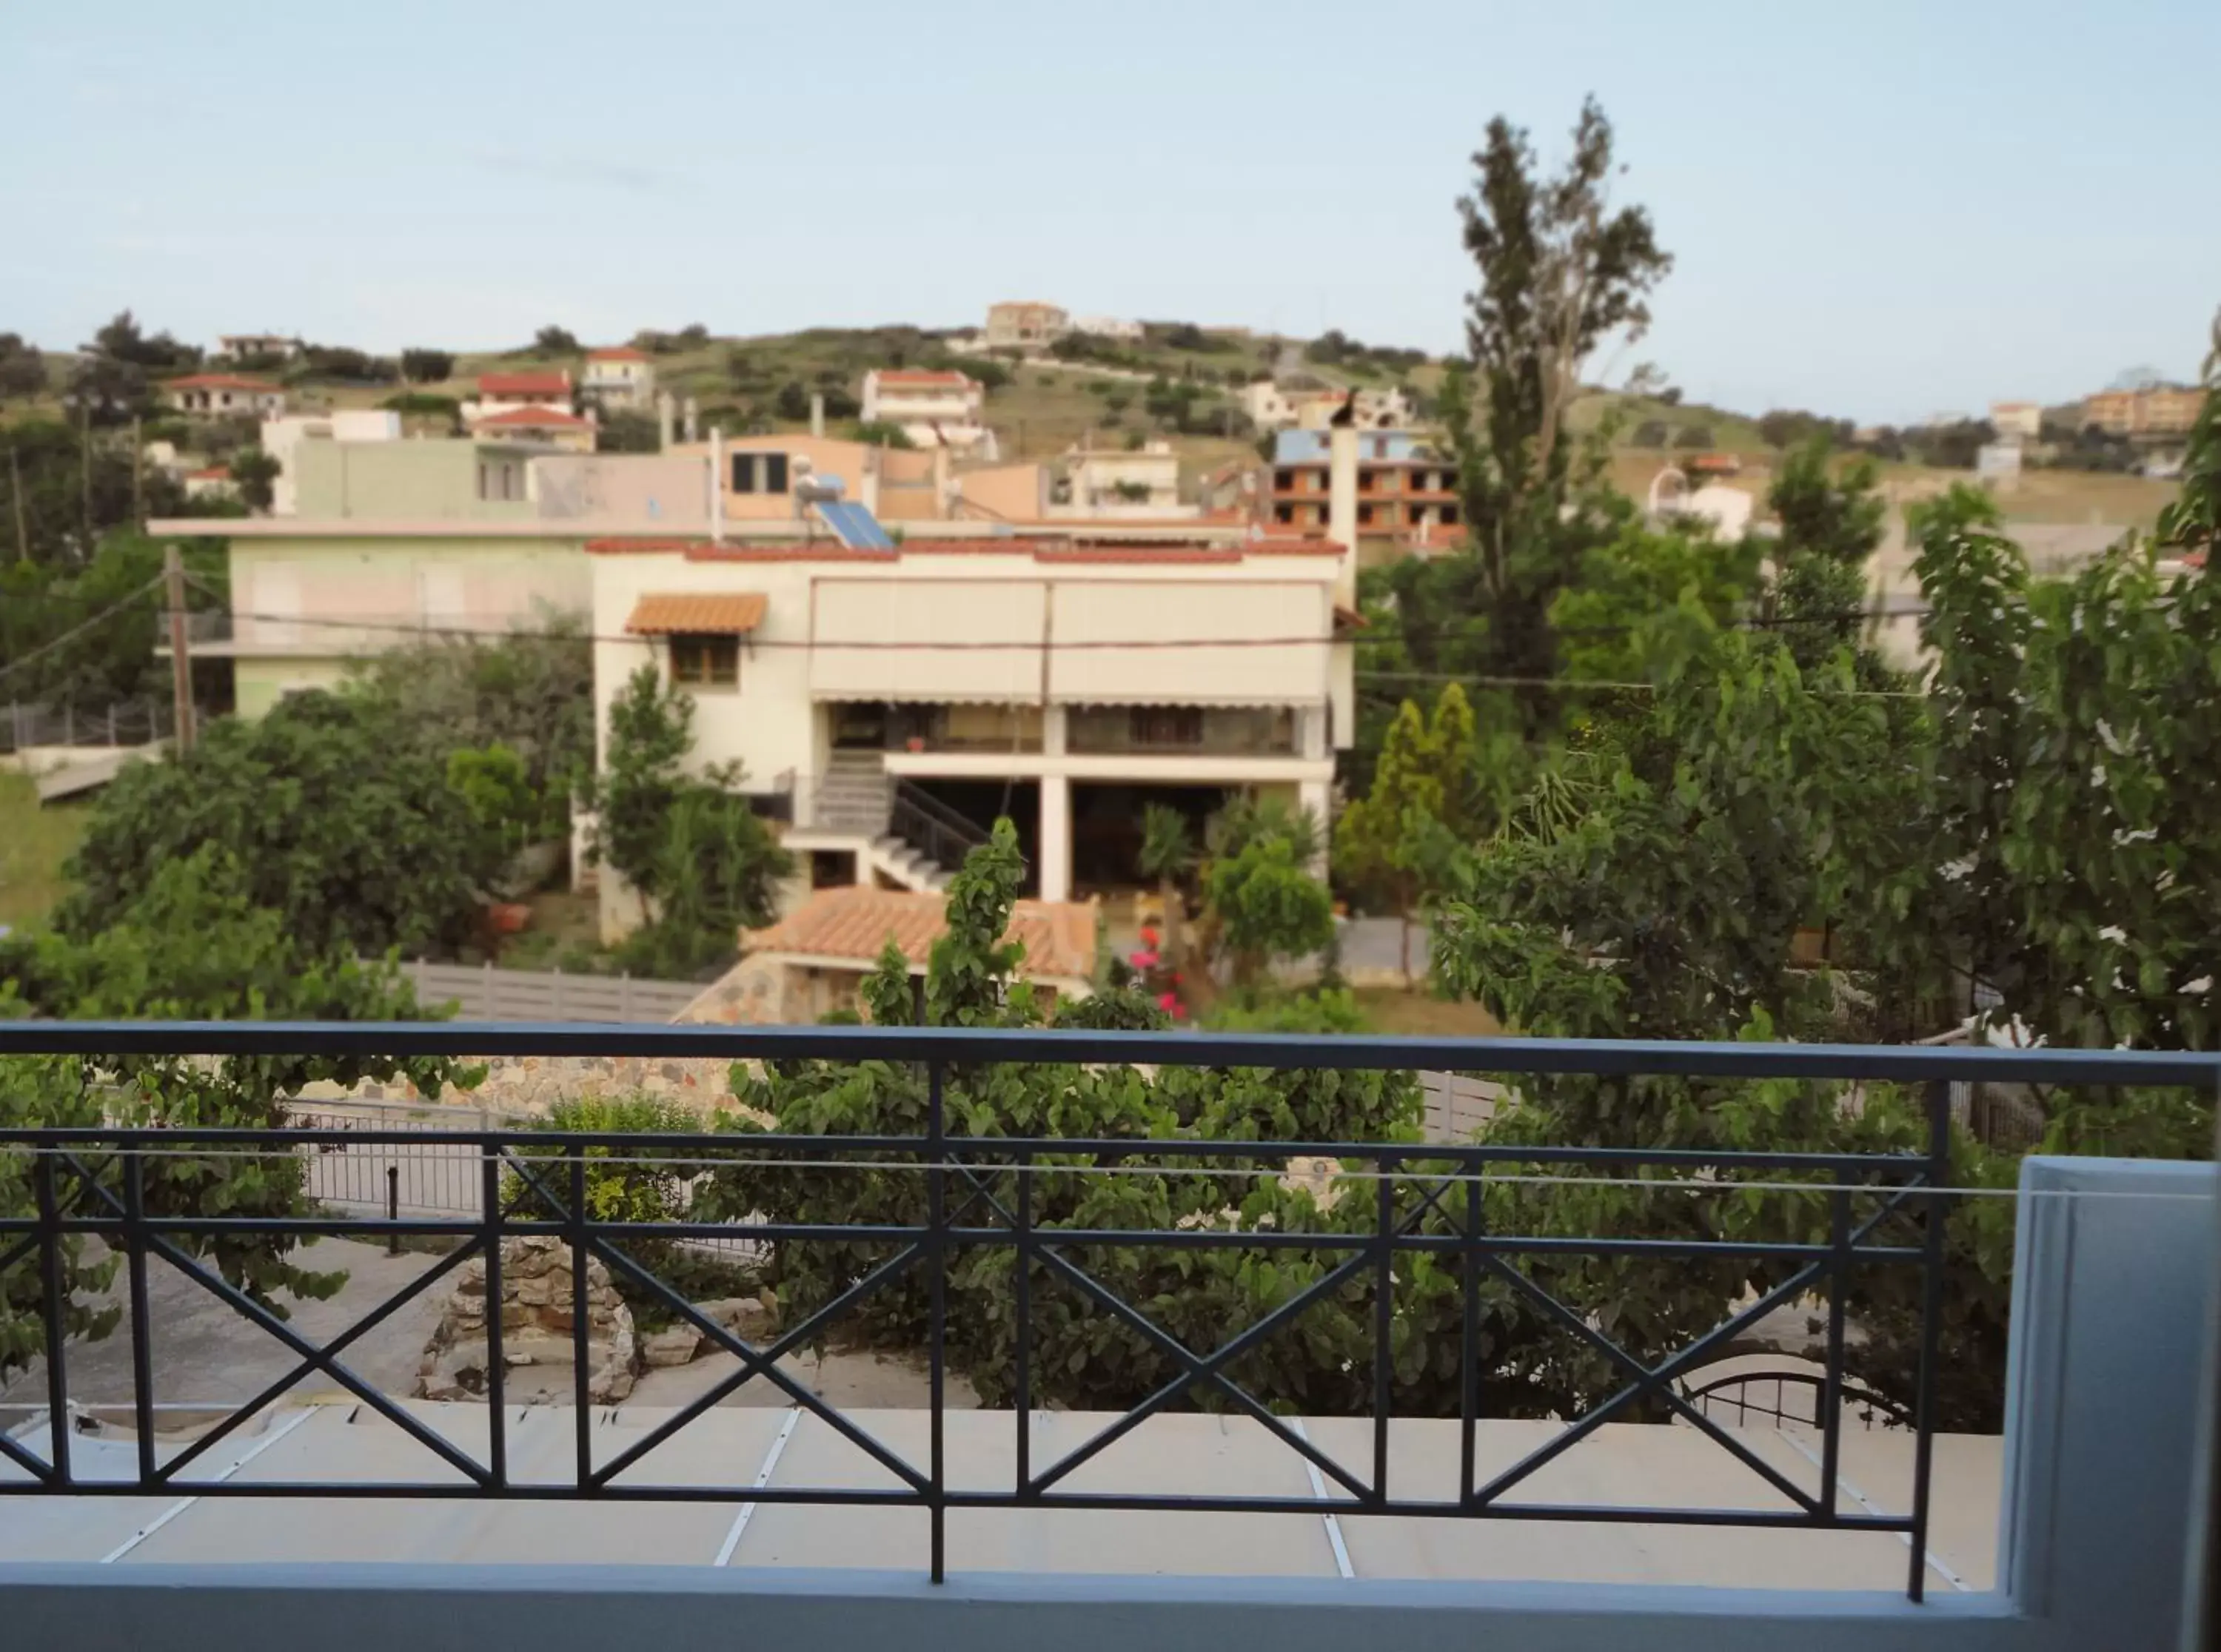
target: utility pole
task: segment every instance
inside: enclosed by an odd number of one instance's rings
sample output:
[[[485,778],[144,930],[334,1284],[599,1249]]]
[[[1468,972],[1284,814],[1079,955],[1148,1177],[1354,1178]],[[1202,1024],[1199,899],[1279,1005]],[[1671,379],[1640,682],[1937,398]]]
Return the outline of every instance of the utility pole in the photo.
[[[28,561],[28,536],[18,452],[15,444],[11,442],[9,447],[12,499],[16,531],[18,562]]]
[[[165,545],[164,566],[172,656],[175,747],[180,757],[190,748],[193,737],[193,710],[185,600],[185,576],[179,547],[173,539]]]

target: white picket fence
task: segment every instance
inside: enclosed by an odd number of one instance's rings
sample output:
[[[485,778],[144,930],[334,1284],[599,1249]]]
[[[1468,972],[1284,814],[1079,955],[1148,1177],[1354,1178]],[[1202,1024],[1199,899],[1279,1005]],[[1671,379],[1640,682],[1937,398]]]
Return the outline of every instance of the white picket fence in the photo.
[[[457,1019],[470,1021],[532,1021],[632,1023],[671,1021],[704,990],[703,984],[606,976],[514,970],[435,963],[421,959],[404,966],[419,1002],[429,1007],[454,1001]]]

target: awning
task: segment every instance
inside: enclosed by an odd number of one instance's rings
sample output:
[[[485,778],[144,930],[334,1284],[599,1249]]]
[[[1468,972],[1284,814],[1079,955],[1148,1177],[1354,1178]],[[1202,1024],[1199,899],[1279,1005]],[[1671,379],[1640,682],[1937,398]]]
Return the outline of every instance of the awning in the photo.
[[[646,635],[684,633],[745,634],[759,627],[766,613],[767,599],[766,594],[750,592],[719,594],[646,594],[640,596],[625,627],[628,633]]]

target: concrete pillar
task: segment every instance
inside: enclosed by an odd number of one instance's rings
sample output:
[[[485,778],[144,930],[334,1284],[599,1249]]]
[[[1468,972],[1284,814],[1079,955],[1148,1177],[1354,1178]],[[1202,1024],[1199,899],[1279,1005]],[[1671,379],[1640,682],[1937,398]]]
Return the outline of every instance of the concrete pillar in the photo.
[[[675,402],[670,391],[659,392],[655,400],[658,424],[658,452],[668,452],[673,446],[674,438]]]
[[[691,396],[685,398],[682,405],[682,429],[685,441],[691,445],[699,439],[699,404],[696,398]]]
[[[1298,750],[1303,758],[1316,761],[1327,757],[1327,732],[1328,713],[1325,705],[1300,707],[1296,712]]]
[[[1298,804],[1303,812],[1311,816],[1316,825],[1321,850],[1310,868],[1313,876],[1323,879],[1328,876],[1328,844],[1332,826],[1330,782],[1325,779],[1301,781],[1298,785]]]
[[[1337,605],[1354,610],[1357,599],[1358,487],[1359,431],[1352,425],[1335,425],[1329,430],[1329,536],[1342,548],[1337,568],[1334,597]]]
[[[1072,831],[1070,815],[1070,781],[1062,776],[1045,776],[1040,782],[1041,814],[1037,854],[1039,899],[1050,901],[1063,901],[1071,899],[1072,856]]]
[[[722,543],[723,537],[725,492],[729,480],[726,471],[727,457],[722,429],[711,432],[708,454],[709,511],[711,543]]]
[[[1042,751],[1046,756],[1064,756],[1067,751],[1067,708],[1060,704],[1051,704],[1044,708],[1042,718]]]
[[[812,437],[822,439],[825,433],[825,403],[823,393],[813,392],[810,398],[810,433]]]

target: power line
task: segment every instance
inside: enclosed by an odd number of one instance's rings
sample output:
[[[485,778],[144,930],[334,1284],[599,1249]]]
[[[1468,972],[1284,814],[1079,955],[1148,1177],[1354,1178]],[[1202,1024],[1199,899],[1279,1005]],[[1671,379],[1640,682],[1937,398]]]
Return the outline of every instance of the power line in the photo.
[[[158,576],[124,597],[67,631],[10,661],[0,664],[0,679],[23,669],[35,661],[115,616],[163,583],[163,578]]]

